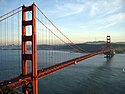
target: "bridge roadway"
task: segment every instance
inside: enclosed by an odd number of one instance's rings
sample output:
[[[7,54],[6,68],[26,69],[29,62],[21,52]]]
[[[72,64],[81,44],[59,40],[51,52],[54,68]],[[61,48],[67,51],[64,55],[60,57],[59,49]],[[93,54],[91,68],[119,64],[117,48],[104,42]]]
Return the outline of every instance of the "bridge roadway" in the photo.
[[[83,56],[72,59],[61,63],[50,66],[46,68],[41,68],[43,69],[38,70],[38,77],[37,78],[39,79],[44,77],[50,74],[52,74],[52,73],[64,68],[74,64],[80,63],[79,62],[92,57],[94,56],[108,52],[112,51],[110,50],[105,50],[103,51],[91,53],[88,54]],[[0,87],[5,86],[10,86],[14,88],[17,88],[24,85],[29,83],[30,81],[31,83],[31,78],[32,74],[30,73],[26,76],[20,75],[9,80],[8,80],[1,82],[0,83]]]

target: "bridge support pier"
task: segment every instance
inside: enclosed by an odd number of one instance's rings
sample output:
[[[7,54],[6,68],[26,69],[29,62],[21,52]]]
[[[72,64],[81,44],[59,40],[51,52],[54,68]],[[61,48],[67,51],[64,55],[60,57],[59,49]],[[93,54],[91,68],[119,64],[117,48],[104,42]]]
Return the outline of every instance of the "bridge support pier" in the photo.
[[[22,87],[23,91],[24,94],[32,94],[33,91],[31,90],[33,90],[32,85],[32,83],[28,83],[28,84]]]
[[[114,55],[114,50],[111,49],[111,38],[108,34],[107,38],[106,49],[107,50],[108,50],[110,51],[103,54],[105,54],[105,58],[109,59],[110,58]]]
[[[106,48],[107,50],[111,50],[111,37],[109,36],[107,36],[107,43]],[[110,58],[111,56],[111,52],[110,51],[106,53],[106,58]]]
[[[36,6],[37,5],[33,4],[30,6],[26,6],[28,7],[23,6],[22,9],[22,74],[23,76],[27,76],[28,72],[28,62],[29,60],[32,61],[32,70],[31,83],[29,83],[21,88],[23,88],[23,93],[26,94],[38,94],[38,80],[37,75],[38,77],[37,71],[38,67],[37,69],[37,48],[36,33]],[[27,51],[27,47],[26,42],[28,42],[28,41],[32,42],[32,53],[28,53]],[[28,25],[32,26],[32,32],[31,36],[27,35],[26,34],[26,26],[30,26]],[[32,20],[28,20],[27,22],[26,17],[26,12],[29,11],[33,11],[31,12],[32,14]]]

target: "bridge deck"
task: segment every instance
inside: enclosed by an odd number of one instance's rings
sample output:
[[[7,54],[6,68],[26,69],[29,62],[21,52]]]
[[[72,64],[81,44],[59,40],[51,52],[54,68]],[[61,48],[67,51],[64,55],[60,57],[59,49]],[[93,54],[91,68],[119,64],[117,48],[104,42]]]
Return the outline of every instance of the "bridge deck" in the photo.
[[[50,66],[46,68],[44,68],[40,70],[38,70],[38,79],[42,78],[50,74],[52,74],[52,73],[64,68],[74,64],[80,63],[79,62],[92,57],[94,56],[108,52],[109,52],[109,50],[105,50],[105,51],[96,52],[85,55],[80,57],[69,60],[61,63]],[[3,86],[10,86],[14,88],[17,88],[26,84],[30,82],[31,81],[31,77],[33,75],[30,73],[26,76],[24,76],[20,75],[16,77],[9,80],[8,80],[1,82],[0,83],[0,87]]]

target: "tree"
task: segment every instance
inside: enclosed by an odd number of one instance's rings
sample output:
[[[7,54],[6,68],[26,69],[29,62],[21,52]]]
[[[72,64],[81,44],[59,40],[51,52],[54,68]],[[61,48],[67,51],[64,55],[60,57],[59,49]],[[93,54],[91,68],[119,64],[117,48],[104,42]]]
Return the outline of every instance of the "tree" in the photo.
[[[23,94],[19,92],[11,87],[5,86],[1,87],[0,88],[0,94]]]

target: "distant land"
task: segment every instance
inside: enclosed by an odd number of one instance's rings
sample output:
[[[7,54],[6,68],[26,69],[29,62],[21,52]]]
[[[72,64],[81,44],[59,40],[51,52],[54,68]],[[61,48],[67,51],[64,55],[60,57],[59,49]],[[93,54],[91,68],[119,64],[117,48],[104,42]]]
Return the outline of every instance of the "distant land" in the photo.
[[[41,45],[39,44],[37,47],[38,50],[59,50],[63,51],[78,52],[84,52],[80,49],[81,48],[85,50],[88,52],[93,52],[100,51],[104,49],[105,49],[106,45],[106,42],[104,41],[91,41],[93,42],[78,43],[74,45],[75,44],[67,44],[69,43],[62,45],[64,44],[53,45],[49,45],[45,44]],[[115,48],[116,53],[125,53],[125,42],[113,42],[115,43],[111,43],[111,46],[114,50]],[[17,50],[21,49],[21,46],[20,45],[16,45],[12,44],[13,45],[6,45],[6,46],[4,45],[0,46],[0,50]],[[28,46],[27,49],[31,49],[31,46]],[[79,50],[78,50],[74,48],[78,48]],[[77,46],[81,47],[79,48]],[[73,47],[70,47],[71,46]]]

